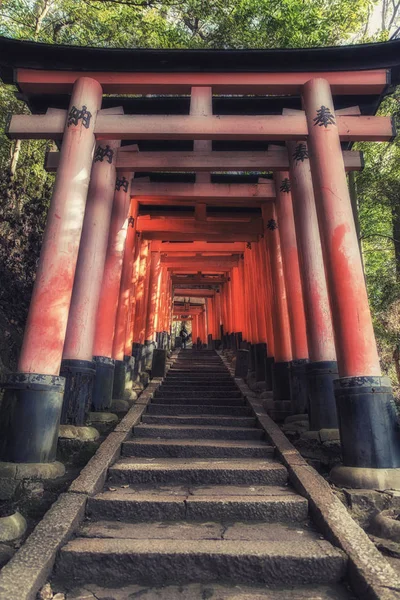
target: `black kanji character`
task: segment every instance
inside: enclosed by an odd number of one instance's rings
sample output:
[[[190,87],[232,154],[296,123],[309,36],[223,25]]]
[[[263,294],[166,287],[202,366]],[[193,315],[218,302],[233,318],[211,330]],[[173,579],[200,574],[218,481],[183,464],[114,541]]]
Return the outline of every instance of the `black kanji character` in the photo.
[[[247,242],[246,244],[246,248],[250,250],[252,249],[252,247],[251,242]]]
[[[122,177],[122,179],[117,179],[116,182],[116,190],[120,192],[121,188],[126,192],[128,191],[128,186],[129,182],[128,181],[125,177]]]
[[[94,157],[94,162],[103,162],[104,158],[107,158],[109,164],[112,164],[114,153],[114,152],[110,147],[109,145],[104,146],[106,147],[98,146],[96,149]]]
[[[288,178],[284,178],[286,179],[283,179],[280,187],[280,191],[285,193],[289,193],[291,189],[290,181]]]
[[[128,226],[132,227],[133,229],[134,225],[134,220],[133,216],[130,216],[128,220]]]
[[[272,231],[277,229],[278,227],[277,223],[274,219],[270,219],[267,223],[267,229],[271,230]]]
[[[305,143],[299,143],[296,147],[294,153],[293,152],[293,157],[296,162],[300,162],[298,161],[304,162],[304,160],[309,158],[309,156],[307,146]]]
[[[317,117],[313,119],[314,123],[314,125],[323,126],[326,128],[331,124],[333,125],[337,124],[335,122],[334,116],[331,112],[329,108],[322,105],[320,109],[317,110]]]
[[[67,126],[74,125],[78,125],[79,120],[81,120],[84,127],[88,129],[90,124],[90,121],[92,116],[85,105],[83,105],[81,110],[77,109],[74,105],[71,109],[68,115]]]

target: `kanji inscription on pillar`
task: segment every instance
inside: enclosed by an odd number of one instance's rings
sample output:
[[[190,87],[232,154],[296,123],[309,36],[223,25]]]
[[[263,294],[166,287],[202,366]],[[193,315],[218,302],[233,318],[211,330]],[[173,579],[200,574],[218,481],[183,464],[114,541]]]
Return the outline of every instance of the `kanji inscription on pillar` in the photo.
[[[121,188],[126,192],[128,191],[128,180],[124,177],[120,178],[119,177],[116,181],[116,190],[120,192]]]
[[[133,228],[134,227],[134,223],[135,221],[133,217],[134,216],[130,216],[128,220],[128,226]],[[125,191],[127,191],[126,189]]]
[[[78,109],[76,106],[72,106],[68,115],[67,124],[68,128],[71,125],[78,125],[80,119],[83,125],[87,130],[89,128],[92,115],[87,109],[87,107],[83,104],[82,109]]]
[[[281,184],[280,187],[280,191],[285,193],[289,193],[291,189],[290,181],[289,178],[284,178],[286,179],[283,179]]]
[[[306,144],[304,143],[299,143],[298,145],[297,143],[295,150],[293,154],[293,157],[296,162],[297,163],[301,161],[302,162],[309,158],[308,150]]]
[[[267,229],[271,230],[272,231],[276,230],[278,227],[276,220],[272,219],[270,219],[267,223]]]
[[[317,111],[317,115],[318,116],[313,119],[314,123],[314,125],[323,126],[326,128],[330,125],[336,125],[336,123],[334,117],[329,108],[323,105]]]
[[[106,147],[98,146],[96,149],[94,157],[94,162],[103,162],[105,158],[109,162],[107,163],[112,164],[114,153],[114,152],[110,147],[109,145],[104,146]]]

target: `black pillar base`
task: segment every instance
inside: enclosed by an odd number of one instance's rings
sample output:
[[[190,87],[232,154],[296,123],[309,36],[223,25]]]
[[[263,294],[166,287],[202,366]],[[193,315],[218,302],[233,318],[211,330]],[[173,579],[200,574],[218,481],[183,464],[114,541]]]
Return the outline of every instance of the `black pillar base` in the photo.
[[[175,336],[175,348],[182,348],[182,338],[181,336],[177,336],[176,338]],[[193,344],[194,346],[194,342],[193,340]]]
[[[143,351],[142,371],[151,371],[152,365],[152,363],[153,353],[156,346],[155,342],[152,340],[146,340],[144,344]]]
[[[308,411],[309,417],[309,425],[310,431],[318,431],[322,429],[338,429],[338,422],[335,397],[334,392],[333,381],[338,379],[338,370],[336,361],[320,361],[318,362],[311,362],[306,365],[306,375],[308,383],[309,401]]]
[[[220,350],[221,348],[221,341],[220,339],[216,339],[215,341],[214,339],[215,348],[216,350]]]
[[[257,382],[265,381],[266,373],[267,344],[265,343],[258,343],[254,345],[255,370],[255,377]]]
[[[391,385],[389,378],[376,376],[365,376],[363,377],[346,377],[335,380],[334,387],[338,416],[344,466],[363,468],[389,469],[400,467],[400,434],[396,408],[394,403]]]
[[[250,342],[248,346],[249,352],[249,372],[251,373],[255,373],[255,345],[251,343]]]
[[[93,394],[92,403],[93,411],[97,412],[107,410],[111,407],[114,377],[115,361],[109,357],[95,356],[93,358],[96,365],[96,371],[93,389]]]
[[[3,385],[4,395],[0,409],[0,461],[19,463],[46,463],[55,461],[56,455],[59,425],[62,407],[65,382],[64,377],[31,373],[14,373],[7,376]]]
[[[132,356],[134,360],[134,367],[132,371],[132,380],[136,380],[139,375],[141,371],[142,357],[142,344],[138,343],[133,343],[132,350]]]
[[[273,393],[274,401],[290,401],[290,362],[274,362],[272,372],[273,370]]]
[[[266,385],[266,391],[272,391],[273,389],[273,373],[274,357],[267,356],[266,361],[266,373],[265,377]]]
[[[306,371],[306,366],[309,361],[308,359],[297,359],[290,362],[290,388],[292,408],[293,414],[303,414],[308,412],[308,405],[309,401],[308,392],[308,381]]]
[[[207,343],[208,349],[213,349],[213,343],[212,334],[208,334],[207,339]]]
[[[249,351],[245,349],[239,349],[236,353],[235,377],[245,379],[247,378],[249,365]]]
[[[60,423],[67,425],[81,426],[85,425],[88,414],[91,409],[92,403],[93,386],[96,370],[96,366],[93,361],[89,361],[74,359],[64,359],[61,364],[60,375],[65,378],[65,388]]]
[[[243,340],[242,339],[242,332],[237,332],[236,334],[235,332],[236,344],[236,349],[240,349],[241,348],[241,344]]]
[[[153,353],[152,360],[152,364],[151,373],[152,377],[165,377],[166,371],[167,349],[155,349]]]
[[[125,391],[126,381],[127,365],[125,361],[115,360],[115,366],[114,371],[113,382],[112,399],[124,399],[124,395]]]

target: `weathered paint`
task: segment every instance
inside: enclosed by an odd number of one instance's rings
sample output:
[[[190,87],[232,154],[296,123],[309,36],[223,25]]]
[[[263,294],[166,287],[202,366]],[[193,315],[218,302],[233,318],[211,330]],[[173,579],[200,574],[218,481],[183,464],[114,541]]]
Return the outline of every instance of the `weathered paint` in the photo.
[[[274,176],[276,191],[276,202],[277,220],[279,224],[279,232],[284,271],[287,302],[291,336],[292,358],[295,360],[308,358],[308,352],[306,327],[303,298],[299,266],[298,252],[296,235],[293,212],[292,197],[290,189],[289,172],[277,172]]]
[[[344,168],[331,91],[328,81],[318,78],[305,83],[303,97],[307,117],[309,136],[310,162],[316,200],[317,211],[330,299],[337,357],[340,376],[380,375],[381,373],[357,238]],[[332,123],[320,125],[321,119],[317,116],[323,106],[330,110]]]
[[[155,341],[157,318],[158,299],[159,289],[159,279],[161,266],[160,261],[160,252],[152,252],[151,256],[149,278],[148,307],[147,305],[147,316],[145,324],[145,341]]]
[[[127,354],[125,353],[126,337],[128,322],[128,317],[131,298],[133,268],[135,244],[137,239],[136,232],[136,222],[138,210],[138,202],[133,198],[131,202],[128,220],[128,226],[125,245],[122,268],[121,278],[114,336],[113,342],[112,357],[118,360],[123,360],[124,355],[130,356],[131,351]]]
[[[77,125],[65,123],[60,162],[48,215],[41,253],[18,365],[18,371],[58,376],[60,368],[76,266],[82,229],[94,148],[95,144],[94,128],[98,111],[101,107],[102,89],[98,82],[86,77],[79,77],[74,85],[70,105],[79,109],[86,106],[91,115],[89,126],[85,127],[84,121],[80,119]]]
[[[308,147],[305,141],[289,142],[287,145],[290,164],[290,179],[292,187],[293,208],[299,254],[300,270],[306,318],[309,356],[311,362],[326,361],[335,361],[336,357],[331,314],[322,251],[309,158]],[[296,160],[296,149],[301,143],[304,158]]]
[[[273,313],[274,350],[275,362],[288,362],[292,360],[292,355],[290,329],[287,304],[286,292],[283,265],[279,232],[279,223],[277,219],[275,204],[265,204],[263,207],[263,215],[265,226],[265,234],[269,257],[273,292],[273,301],[272,305]],[[272,228],[274,222],[278,227]]]
[[[112,357],[113,342],[121,278],[123,257],[128,226],[128,216],[130,204],[130,173],[120,174],[119,179],[125,176],[126,186],[119,186],[117,181],[114,198],[108,243],[102,283],[102,289],[98,307],[96,322],[96,329],[93,350],[94,355],[99,356]]]

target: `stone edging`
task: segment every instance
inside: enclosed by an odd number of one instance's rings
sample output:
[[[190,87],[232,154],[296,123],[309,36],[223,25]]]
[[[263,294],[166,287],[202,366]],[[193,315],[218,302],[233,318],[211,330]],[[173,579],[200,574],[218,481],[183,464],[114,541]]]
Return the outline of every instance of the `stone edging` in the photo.
[[[109,467],[119,458],[121,446],[131,435],[132,429],[139,421],[149,402],[164,379],[155,377],[141,394],[136,402],[121,421],[107,437],[90,460],[70,486],[67,492],[60,495],[15,555],[3,568],[0,573],[0,600],[36,600],[37,593],[45,583],[53,568],[57,552],[77,530],[85,516],[85,508],[88,497],[98,493],[103,488]],[[175,361],[179,352],[172,353],[171,362]]]
[[[267,414],[260,399],[255,398],[254,394],[242,379],[235,378],[236,384],[246,398],[267,437],[275,447],[278,457],[288,470],[290,482],[297,492],[308,499],[311,516],[320,530],[331,543],[340,548],[347,554],[349,562],[347,573],[352,589],[361,600],[400,600],[400,578],[363,530],[352,518],[343,504],[333,492],[326,480],[318,474],[316,470],[310,466],[297,450],[289,441],[279,427]],[[226,358],[220,353],[222,360],[233,377],[234,371]]]

